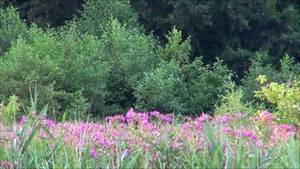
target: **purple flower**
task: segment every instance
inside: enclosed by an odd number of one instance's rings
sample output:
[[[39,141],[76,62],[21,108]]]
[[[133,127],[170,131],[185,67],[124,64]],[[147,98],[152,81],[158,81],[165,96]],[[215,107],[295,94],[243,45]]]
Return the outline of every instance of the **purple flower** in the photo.
[[[269,122],[274,120],[275,118],[271,113],[266,110],[263,110],[259,115],[259,119],[264,122]]]
[[[204,113],[202,113],[201,116],[196,119],[196,120],[200,122],[204,122],[212,118],[211,117],[211,116],[208,115]]]
[[[27,120],[27,119],[25,115],[22,115],[20,122],[23,126],[26,122]]]
[[[96,159],[98,156],[97,150],[94,148],[93,147],[90,151],[90,157]]]
[[[134,118],[136,113],[135,113],[133,108],[132,108],[129,110],[128,111],[126,115],[126,118],[127,122],[133,122]]]
[[[219,123],[227,124],[228,122],[232,120],[232,117],[228,115],[218,115],[220,116],[216,116],[215,119],[216,122]]]
[[[53,125],[54,127],[56,123],[52,120],[50,119],[45,118],[47,119],[44,119],[44,124],[49,128],[53,127]]]
[[[236,134],[238,136],[245,137],[243,138],[248,138],[252,141],[256,142],[257,140],[257,138],[255,134],[251,131],[243,129],[244,130],[237,131]]]
[[[1,168],[6,169],[11,169],[15,168],[13,164],[12,162],[11,164],[11,162],[7,160],[3,160],[2,162],[1,160],[0,166]]]
[[[165,122],[171,123],[173,120],[173,114],[165,114],[167,115],[162,114],[159,116],[160,120],[161,120]]]
[[[273,131],[271,135],[271,140],[274,142],[280,141],[281,140],[286,141],[293,136],[294,136],[296,130],[293,126],[286,124],[279,124],[281,125],[277,125],[273,126]]]
[[[221,130],[225,133],[231,133],[232,131],[232,129],[228,127],[225,127]]]
[[[160,114],[161,113],[157,111],[154,111],[150,112],[150,115],[153,116],[158,117]]]

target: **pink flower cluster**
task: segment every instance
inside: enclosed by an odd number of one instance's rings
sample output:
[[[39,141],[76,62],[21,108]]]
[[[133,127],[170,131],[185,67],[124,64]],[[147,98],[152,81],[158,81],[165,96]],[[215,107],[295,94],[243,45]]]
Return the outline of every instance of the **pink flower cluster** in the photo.
[[[16,165],[15,165],[11,162],[7,160],[3,160],[2,162],[1,160],[0,167],[0,168],[7,169],[11,169],[16,168]]]
[[[159,145],[163,143],[170,142],[171,146],[174,150],[183,150],[188,149],[190,144],[194,144],[200,151],[204,149],[205,141],[205,135],[203,130],[205,122],[211,124],[215,132],[215,137],[218,139],[223,135],[233,139],[243,138],[247,143],[253,143],[262,148],[270,145],[274,146],[279,142],[286,141],[295,134],[295,128],[290,125],[280,125],[273,123],[274,118],[271,113],[264,111],[254,118],[261,123],[264,124],[264,128],[268,128],[269,133],[262,136],[258,134],[259,132],[255,126],[256,124],[251,122],[247,124],[238,125],[242,117],[250,119],[241,114],[229,115],[220,115],[213,117],[203,113],[198,118],[189,118],[184,122],[180,124],[172,124],[174,119],[173,114],[163,114],[157,111],[149,112],[138,112],[130,108],[126,115],[117,115],[106,118],[106,122],[102,123],[84,122],[72,122],[58,123],[46,118],[42,122],[49,128],[52,135],[57,138],[62,137],[65,142],[81,151],[86,146],[90,147],[90,158],[97,158],[99,150],[116,152],[120,149],[119,145],[125,145],[126,152],[128,153],[135,149],[140,148],[151,153],[155,158],[157,153],[152,144]],[[26,117],[21,120],[25,121]],[[46,133],[43,134],[45,138]],[[267,142],[263,141],[261,140],[267,140]]]

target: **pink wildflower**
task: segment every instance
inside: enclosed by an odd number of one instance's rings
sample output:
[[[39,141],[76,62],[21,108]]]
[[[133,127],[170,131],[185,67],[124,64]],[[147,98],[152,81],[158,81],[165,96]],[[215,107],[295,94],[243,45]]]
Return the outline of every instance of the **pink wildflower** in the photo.
[[[173,120],[173,114],[164,114],[166,115],[162,114],[159,116],[160,120],[161,120],[165,122],[171,123]]]
[[[219,115],[215,117],[215,121],[218,123],[220,123],[227,124],[231,119],[232,121],[232,117],[228,115]]]
[[[154,111],[150,112],[150,115],[153,116],[158,117],[160,114],[161,113],[157,111]]]
[[[224,133],[230,135],[230,136],[234,136],[235,134],[233,133],[235,133],[232,129],[228,127],[224,127],[222,130]]]
[[[263,143],[262,140],[257,140],[256,142],[256,146],[259,148],[263,147]]]
[[[13,164],[12,162],[11,164],[11,162],[7,160],[3,160],[2,162],[1,160],[0,166],[1,168],[6,169],[11,169],[15,168]]]
[[[178,150],[180,146],[180,144],[177,137],[172,141],[172,149],[174,150]]]
[[[270,122],[274,120],[275,118],[271,113],[266,110],[263,110],[258,116],[260,121],[265,122]]]
[[[90,150],[90,157],[96,159],[98,156],[97,150],[94,148]]]
[[[290,138],[295,134],[295,128],[293,126],[285,124],[281,124],[279,125],[275,125],[273,131],[271,135],[271,140],[274,142],[282,141],[286,141]]]
[[[22,115],[20,122],[23,126],[26,122],[27,120],[27,119],[25,115]]]
[[[210,120],[212,117],[204,113],[202,113],[201,116],[196,119],[196,121],[203,122]]]
[[[116,116],[112,116],[106,117],[106,120],[113,123],[120,122],[125,122],[126,120],[126,118],[122,115],[114,115]]]
[[[134,118],[136,113],[134,111],[132,107],[130,110],[129,109],[126,115],[126,118],[127,122],[133,122]]]
[[[47,118],[45,118],[43,122],[44,122],[45,125],[49,128],[53,127],[56,123],[52,120]]]
[[[240,136],[245,138],[249,138],[251,141],[256,142],[257,140],[257,138],[255,134],[251,131],[243,129],[244,130],[240,130],[236,132],[236,136]]]

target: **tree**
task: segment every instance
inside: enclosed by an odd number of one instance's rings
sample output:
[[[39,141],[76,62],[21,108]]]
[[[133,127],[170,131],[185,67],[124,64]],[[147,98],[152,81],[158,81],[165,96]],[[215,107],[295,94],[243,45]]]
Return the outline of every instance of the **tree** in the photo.
[[[54,27],[59,26],[65,25],[65,21],[72,19],[74,15],[78,15],[78,12],[82,7],[84,0],[52,0],[48,1],[40,0],[29,0],[25,1],[15,0],[3,0],[1,1],[0,2],[0,7],[7,7],[8,5],[12,5],[17,8],[20,13],[22,19],[26,20],[27,23],[30,24],[34,23],[40,26],[45,26],[49,25]]]
[[[227,0],[222,1],[216,0],[179,0],[175,1],[169,0],[131,0],[131,3],[138,14],[139,20],[149,32],[153,31],[155,35],[159,36],[166,43],[165,35],[174,25],[181,30],[186,37],[191,36],[193,53],[191,59],[202,55],[205,63],[211,63],[218,57],[239,75],[243,75],[250,65],[250,60],[256,51],[265,51],[270,54],[269,63],[279,65],[279,60],[284,53],[288,53],[299,61],[300,59],[299,47],[300,19],[300,5],[299,1],[272,0],[255,0],[249,1]]]

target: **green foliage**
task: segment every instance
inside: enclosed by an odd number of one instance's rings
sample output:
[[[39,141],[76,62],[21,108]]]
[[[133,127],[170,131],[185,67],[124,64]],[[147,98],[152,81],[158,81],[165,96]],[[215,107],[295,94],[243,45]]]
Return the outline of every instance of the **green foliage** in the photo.
[[[267,63],[268,57],[266,54],[260,54],[258,53],[255,58],[252,59],[252,65],[249,69],[249,70],[244,79],[242,79],[242,89],[245,93],[244,98],[248,101],[256,100],[254,97],[254,91],[256,91],[260,89],[260,85],[257,83],[255,79],[260,75],[265,75],[269,81],[281,83],[283,83],[287,81],[292,78],[293,79],[299,79],[299,75],[300,71],[299,64],[296,64],[294,60],[286,54],[281,61],[281,65],[279,69]]]
[[[242,88],[237,88],[236,84],[233,82],[226,84],[227,89],[225,94],[221,96],[219,105],[216,105],[216,110],[215,108],[214,114],[232,114],[241,112],[250,114],[254,114],[255,112],[255,110],[251,107],[250,103],[246,103],[243,101],[244,93],[241,89]]]
[[[22,21],[20,17],[15,8],[11,7],[4,9],[0,9],[0,52],[0,56],[10,48],[11,43],[15,41],[19,36],[23,36],[25,33],[27,29],[25,24]]]
[[[73,95],[74,99],[74,102],[73,100],[68,108],[67,108],[66,112],[68,112],[69,119],[83,120],[87,119],[88,115],[87,113],[88,113],[90,106],[90,104],[87,99],[83,97],[82,92],[83,91],[75,91]]]
[[[0,121],[3,121],[4,120],[3,116],[4,117],[5,110],[5,106],[4,103],[0,103]]]
[[[197,114],[201,112],[213,111],[214,105],[219,101],[219,95],[223,94],[226,88],[225,84],[231,82],[231,71],[228,70],[226,66],[224,66],[220,60],[216,62],[212,65],[206,65],[199,59],[197,59],[190,64],[183,67],[183,71],[188,90],[187,91],[187,97],[185,101],[187,106],[187,112]]]
[[[71,24],[67,27],[58,33],[51,30],[43,31],[33,26],[28,30],[28,38],[25,39],[21,37],[15,42],[11,48],[1,60],[1,69],[0,79],[4,82],[0,84],[0,95],[3,101],[10,95],[14,94],[18,95],[21,99],[28,100],[28,88],[32,81],[37,81],[39,91],[41,104],[49,103],[49,105],[54,112],[63,112],[67,110],[73,110],[74,102],[78,102],[78,96],[75,92],[82,91],[82,99],[91,104],[90,109],[93,113],[103,116],[103,115],[126,111],[130,107],[132,107],[135,101],[133,94],[134,88],[139,80],[143,78],[144,72],[148,72],[154,68],[161,60],[161,51],[156,41],[153,37],[144,35],[137,29],[131,29],[116,20],[112,20],[103,25],[103,33],[100,38],[95,37],[87,34],[80,34],[78,28],[75,24]],[[82,104],[82,110],[87,108]]]
[[[70,20],[71,19],[76,15],[78,14],[78,10],[81,9],[82,4],[85,0],[75,0],[69,1],[53,0],[49,1],[39,0],[14,1],[10,0],[1,0],[0,3],[0,7],[4,8],[10,5],[12,5],[16,8],[17,8],[20,13],[22,19],[27,20],[25,21],[29,24],[33,24],[34,23],[40,26],[46,27],[50,26],[49,25],[54,27],[63,25],[64,24],[66,20]]]
[[[255,92],[255,97],[256,97],[262,100],[265,100],[275,105],[277,110],[276,114],[279,122],[284,123],[290,123],[295,124],[300,127],[300,104],[299,106],[300,98],[300,85],[299,81],[288,81],[290,82],[280,84],[275,82],[270,82],[269,84],[265,84],[265,79],[267,78],[259,77],[258,80],[260,84],[264,84],[265,85],[261,87],[261,90]]]
[[[161,41],[165,41],[165,35],[174,26],[183,31],[185,37],[191,36],[193,53],[191,57],[204,56],[205,63],[212,63],[217,56],[226,64],[238,74],[242,76],[249,66],[249,60],[255,51],[266,51],[271,56],[268,62],[277,65],[279,60],[284,53],[287,53],[299,60],[299,48],[300,24],[299,20],[300,16],[299,11],[299,1],[273,0],[263,0],[241,1],[231,0],[223,1],[213,0],[207,1],[185,0],[163,0],[158,1],[148,0],[131,0],[133,7],[139,15],[139,21],[143,24],[147,31],[152,32],[160,37]]]
[[[214,63],[212,66],[208,65],[205,66],[201,60],[197,58],[193,63],[184,65],[180,67],[179,63],[173,60],[170,62],[164,62],[156,69],[152,72],[147,74],[145,78],[141,80],[135,90],[135,95],[137,99],[137,107],[144,110],[152,110],[157,108],[162,111],[191,114],[197,114],[204,111],[212,111],[216,102],[218,102],[218,96],[224,92],[226,88],[225,84],[230,82],[230,71],[219,62]]]
[[[41,93],[44,97],[42,102],[44,102],[51,97],[53,90],[53,86],[55,81],[59,81],[61,72],[58,65],[59,59],[54,57],[59,57],[58,52],[59,52],[56,41],[51,34],[43,34],[35,28],[32,28],[30,33],[31,35],[31,42],[27,42],[23,38],[19,38],[12,46],[11,48],[2,59],[0,63],[0,77],[2,82],[0,85],[1,95],[3,99],[9,95],[14,94],[18,95],[21,99],[28,98],[28,88],[32,80],[36,80],[39,82],[39,86]]]
[[[133,94],[135,85],[138,85],[138,81],[144,77],[144,73],[149,72],[157,66],[160,60],[159,46],[153,37],[144,35],[136,28],[130,28],[127,26],[114,19],[107,23],[104,27],[103,33],[100,38],[103,43],[103,50],[104,60],[108,62],[110,66],[107,83],[105,90],[105,113],[108,114],[124,112],[134,105],[135,99]]]
[[[105,96],[105,91],[108,75],[110,68],[110,64],[105,60],[103,43],[97,38],[86,34],[82,35],[78,34],[76,28],[71,28],[71,30],[63,32],[59,35],[60,46],[62,49],[60,67],[63,73],[63,80],[59,82],[59,86],[61,91],[58,96],[57,100],[59,104],[64,103],[69,106],[71,102],[75,101],[77,97],[75,93],[81,91],[83,96],[91,105],[91,112],[104,112]]]
[[[299,24],[284,17],[298,18],[297,9],[293,3],[276,2],[272,0],[265,0],[265,3],[256,1],[247,3],[231,1],[218,3],[214,1],[199,3],[189,0],[172,2],[167,0],[159,3],[144,1],[139,2],[115,0],[109,1],[87,0],[79,16],[62,29],[48,29],[42,30],[33,24],[26,28],[14,8],[1,9],[0,31],[4,36],[0,36],[0,49],[3,55],[0,59],[0,100],[6,102],[9,96],[16,95],[28,106],[28,89],[33,82],[37,83],[40,94],[40,100],[41,104],[49,103],[50,110],[55,113],[68,111],[73,118],[82,118],[87,110],[100,116],[124,112],[129,108],[136,106],[141,109],[159,109],[163,111],[178,112],[189,114],[213,110],[215,105],[219,105],[221,95],[225,94],[226,84],[232,81],[232,72],[224,64],[228,65],[235,70],[239,70],[238,75],[243,74],[243,70],[249,66],[248,60],[255,51],[265,51],[265,55],[260,55],[252,60],[252,66],[243,82],[244,99],[250,103],[254,98],[253,92],[259,89],[259,85],[253,81],[259,74],[265,74],[274,82],[282,82],[290,78],[291,72],[297,79],[300,69],[291,58],[286,57],[282,60],[280,70],[268,64],[276,62],[277,54],[268,55],[277,50],[271,45],[279,43],[269,38],[273,36],[281,41],[283,36],[287,38],[278,49],[282,49],[288,44],[295,41]],[[139,21],[154,26],[152,22],[162,22],[154,30],[153,35],[163,34],[162,44],[151,34],[145,34],[143,28],[139,26],[138,17],[142,18],[149,15],[156,4],[160,8],[156,14]],[[238,90],[225,95],[222,102],[230,102],[237,107],[230,111],[236,111],[243,106],[241,98],[242,91]],[[274,24],[276,28],[283,22],[288,25],[278,28],[277,34],[269,30],[269,26]],[[252,39],[253,30],[258,30],[254,34],[258,37],[266,36],[267,42],[263,39]],[[287,53],[297,54],[297,50],[292,47]],[[218,54],[225,62],[214,59]],[[162,15],[162,20],[155,19],[155,15]],[[200,58],[195,58],[197,53],[205,55]],[[137,8],[136,4],[142,4],[135,12],[132,7]],[[139,11],[149,4],[150,8]],[[246,37],[251,42],[243,42]],[[174,24],[181,30],[175,29]],[[282,36],[285,31],[288,35]]]
[[[162,57],[165,61],[160,64],[158,68],[147,74],[143,80],[139,81],[138,85],[135,89],[135,96],[137,100],[136,106],[141,109],[145,110],[150,109],[158,109],[162,111],[181,113],[199,113],[203,111],[211,111],[218,99],[218,95],[223,92],[225,88],[224,84],[230,81],[231,72],[223,65],[221,61],[216,62],[212,65],[204,65],[200,58],[190,63],[188,57],[190,54],[191,47],[189,39],[183,40],[181,32],[174,28],[167,37],[168,38],[168,42],[162,50]]]
[[[84,93],[91,102],[94,99],[98,99],[97,103],[102,105],[94,105],[96,108],[103,107],[103,94],[104,83],[108,67],[107,63],[102,61],[99,55],[101,48],[96,38],[87,35],[79,36],[75,36],[72,32],[64,33],[63,39],[51,32],[44,32],[32,26],[29,31],[29,38],[27,41],[20,37],[17,41],[1,60],[0,65],[1,65],[0,72],[1,86],[0,91],[2,99],[12,94],[16,94],[22,99],[28,100],[28,88],[33,80],[37,82],[40,93],[40,100],[41,104],[49,103],[52,108],[56,111],[64,111],[76,98],[73,93],[82,89]]]
[[[8,104],[4,106],[3,103],[0,108],[0,112],[1,118],[0,116],[0,121],[9,126],[13,126],[11,125],[20,118],[22,112],[21,111],[21,104],[17,96],[13,95],[14,96],[10,96],[8,100]]]
[[[103,28],[103,26],[107,23],[112,19],[116,19],[120,21],[122,24],[126,24],[133,27],[137,26],[137,19],[136,15],[130,5],[128,0],[86,0],[84,6],[83,4],[83,9],[80,13],[80,17],[78,18],[76,23],[78,27],[79,30],[84,33],[88,32],[89,33],[96,36],[100,36],[102,32]]]
[[[59,26],[63,25],[66,20],[70,20],[73,15],[80,31],[84,33],[88,32],[99,37],[102,32],[102,26],[112,18],[118,19],[122,24],[126,24],[131,28],[135,27],[142,24],[148,32],[158,36],[162,43],[167,42],[166,34],[175,26],[182,31],[183,37],[190,37],[192,52],[189,57],[193,59],[199,56],[204,56],[202,60],[206,63],[213,63],[216,57],[222,58],[220,59],[241,78],[250,65],[250,59],[253,54],[258,51],[265,51],[271,56],[267,62],[278,66],[280,58],[286,53],[293,57],[298,61],[300,52],[299,48],[300,26],[300,5],[299,1],[285,0],[263,0],[241,1],[231,0],[223,1],[213,0],[207,1],[185,0],[75,0],[69,1],[53,0],[45,2],[42,0],[33,0],[21,1],[1,0],[0,7],[7,7],[10,3],[19,9],[22,18],[30,24],[35,23],[40,26]]]
[[[153,72],[146,74],[144,79],[140,81],[138,85],[135,90],[135,96],[137,99],[136,108],[144,110],[150,110],[157,109],[161,111],[168,112],[183,112],[185,107],[184,102],[183,97],[186,92],[186,87],[183,81],[183,77],[179,67],[176,62],[172,61],[168,63],[163,61]]]
[[[185,104],[183,99],[186,92],[186,85],[184,82],[184,77],[181,71],[180,64],[187,64],[188,60],[188,56],[190,52],[190,44],[189,40],[182,40],[181,32],[174,28],[167,37],[168,41],[164,48],[160,49],[161,53],[161,57],[164,61],[161,62],[157,68],[152,71],[148,71],[143,79],[139,80],[135,88],[136,107],[143,110],[149,110],[158,109],[162,111],[171,112],[185,112]],[[149,64],[148,61],[147,68]]]
[[[105,25],[103,35],[101,36],[101,40],[104,44],[104,51],[105,59],[112,65],[117,64],[125,72],[130,84],[134,84],[143,77],[144,73],[149,71],[153,69],[160,61],[159,55],[160,55],[158,48],[160,47],[152,36],[148,36],[144,34],[137,28],[130,28],[126,25],[122,24],[117,20],[113,19]]]
[[[174,27],[169,33],[166,37],[167,37],[168,43],[166,44],[163,53],[164,51],[164,59],[168,61],[173,60],[174,60],[181,64],[185,64],[189,62],[189,57],[191,50],[191,46],[190,39],[183,40],[182,32],[178,30]]]

